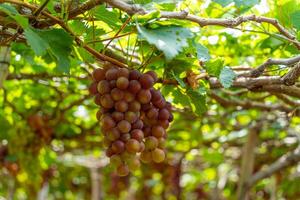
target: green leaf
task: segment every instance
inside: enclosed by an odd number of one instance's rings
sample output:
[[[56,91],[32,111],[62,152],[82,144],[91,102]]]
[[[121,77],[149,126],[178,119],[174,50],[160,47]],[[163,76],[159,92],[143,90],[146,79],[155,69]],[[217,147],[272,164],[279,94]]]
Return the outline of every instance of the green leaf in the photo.
[[[218,77],[220,75],[222,68],[223,70],[224,64],[224,60],[220,58],[216,58],[218,59],[211,60],[205,63],[205,68],[207,72],[209,75]]]
[[[283,41],[273,37],[268,37],[267,39],[263,40],[260,46],[262,48],[268,48],[272,49],[272,51],[276,50],[279,47],[284,44],[286,44]]]
[[[175,78],[176,79],[180,86],[184,88],[186,85],[183,80],[179,77],[179,74],[175,74],[174,71],[171,71],[171,73],[174,79]]]
[[[134,19],[138,20],[139,23],[144,23],[148,21],[153,19],[161,17],[160,16],[160,11],[154,11],[150,12],[144,15],[136,15],[135,14]]]
[[[46,52],[54,56],[55,60],[57,64],[58,71],[63,72],[69,72],[70,62],[69,55],[72,49],[72,44],[73,40],[71,36],[66,32],[62,29],[34,30],[36,29],[31,28],[27,28],[24,32],[28,43],[34,51],[38,56],[42,56],[46,54]]]
[[[215,2],[223,6],[224,7],[228,5],[234,1],[232,0],[213,0],[213,2]]]
[[[69,72],[70,62],[69,55],[72,49],[72,45],[73,41],[72,37],[66,32],[62,29],[50,29],[48,30],[37,31],[41,38],[49,44],[49,53],[55,56],[57,65],[58,71],[63,72]]]
[[[251,7],[259,3],[259,0],[234,0],[235,4],[238,8],[245,7]]]
[[[295,12],[299,9],[299,5],[300,5],[298,0],[291,0],[287,1],[277,1],[276,4],[278,4],[278,5],[274,7],[274,12],[276,16],[276,17],[280,22],[280,23],[284,24],[285,27],[291,27],[292,25],[291,18],[291,14]]]
[[[19,14],[17,10],[15,9],[16,8],[10,5],[5,3],[5,4],[0,5],[0,11],[2,11],[9,15],[12,18],[24,29],[29,27],[28,20],[28,19]]]
[[[9,15],[15,15],[19,14],[17,10],[15,9],[16,8],[6,3],[5,3],[1,5],[0,6],[0,10],[4,12]]]
[[[174,58],[178,53],[182,51],[183,47],[187,46],[188,44],[187,39],[193,37],[193,36],[192,32],[188,29],[182,27],[174,26],[165,27],[161,27],[154,29],[149,29],[137,25],[137,28],[139,33],[141,37],[145,39],[151,44],[155,45],[159,50],[163,51],[167,60],[170,60]]]
[[[122,24],[117,14],[111,11],[108,11],[105,6],[106,5],[100,5],[102,6],[97,6],[94,10],[94,16],[98,19],[104,22],[110,26],[112,28],[118,28]]]
[[[203,93],[203,91],[199,89],[197,90],[195,90],[191,88],[190,87],[187,91],[187,95],[189,96],[191,107],[193,111],[196,115],[202,115],[205,111],[206,113],[207,108],[206,99],[206,93]]]
[[[290,15],[292,25],[298,30],[300,30],[300,10],[298,10],[294,12]]]
[[[24,30],[24,33],[27,40],[27,42],[31,47],[35,53],[36,55],[41,56],[45,54],[47,49],[49,48],[49,44],[42,38],[39,35],[33,28],[28,28]]]
[[[231,87],[232,84],[234,79],[236,76],[236,75],[233,70],[229,67],[228,68],[227,66],[223,68],[221,72],[219,77],[220,81],[220,82],[224,88],[228,88]]]
[[[209,51],[206,47],[200,44],[196,44],[197,56],[198,59],[205,62],[206,61],[210,60],[210,56]]]
[[[192,106],[190,104],[190,100],[188,96],[186,94],[182,93],[180,89],[178,88],[174,88],[176,89],[172,90],[173,98],[174,96],[173,103],[180,105],[182,105],[184,107]]]
[[[198,58],[188,57],[185,55],[179,55],[174,59],[167,63],[166,66],[165,71],[167,75],[171,75],[168,77],[172,77],[171,71],[174,71],[175,74],[180,74],[183,72],[193,68],[196,65],[193,63],[198,62],[197,59]]]

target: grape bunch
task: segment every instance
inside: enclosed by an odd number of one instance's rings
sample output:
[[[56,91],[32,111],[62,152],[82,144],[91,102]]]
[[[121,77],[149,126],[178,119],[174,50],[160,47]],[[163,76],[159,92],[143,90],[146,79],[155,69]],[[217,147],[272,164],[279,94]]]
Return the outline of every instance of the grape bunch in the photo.
[[[157,76],[155,72],[149,71],[143,74],[136,70],[130,70],[126,68],[120,68],[106,63],[102,69],[98,68],[93,71],[93,78],[94,82],[90,86],[89,90],[91,94],[95,95],[94,101],[100,108],[95,116],[100,122],[101,130],[104,135],[104,143],[106,148],[106,154],[110,159],[111,164],[116,167],[118,176],[124,176],[128,175],[130,171],[136,171],[140,166],[140,161],[147,163],[153,162],[158,163],[163,162],[165,158],[164,144],[167,136],[166,130],[173,119],[171,112],[172,105],[165,100],[160,91],[153,88],[153,86],[157,81]]]

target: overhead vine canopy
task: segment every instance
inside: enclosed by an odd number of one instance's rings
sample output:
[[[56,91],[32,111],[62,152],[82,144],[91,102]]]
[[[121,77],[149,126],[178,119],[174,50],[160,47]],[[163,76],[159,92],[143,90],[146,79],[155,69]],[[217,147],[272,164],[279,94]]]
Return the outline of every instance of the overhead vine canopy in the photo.
[[[0,199],[196,199],[298,199],[300,194],[300,150],[299,146],[300,120],[300,2],[296,0],[221,0],[203,1],[181,0],[127,0],[76,0],[72,1],[2,0],[0,6],[0,154]],[[89,92],[93,70],[103,67],[107,63],[122,68],[134,69],[144,72],[151,70],[158,74],[158,82],[155,86],[173,106],[174,121],[170,125],[166,144],[167,158],[163,163],[146,165],[142,164],[139,169],[125,177],[119,177],[109,165],[105,154],[104,141],[96,115],[98,108]]]

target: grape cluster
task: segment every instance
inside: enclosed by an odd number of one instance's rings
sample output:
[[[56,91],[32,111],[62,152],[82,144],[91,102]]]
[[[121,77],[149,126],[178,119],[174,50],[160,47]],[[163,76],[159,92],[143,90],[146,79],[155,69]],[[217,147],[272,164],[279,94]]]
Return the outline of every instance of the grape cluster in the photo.
[[[160,92],[152,87],[157,81],[157,76],[155,72],[149,71],[143,74],[136,70],[131,70],[124,68],[119,68],[106,63],[102,69],[100,68],[94,70],[92,75],[94,80],[89,89],[91,94],[95,95],[94,102],[101,107],[97,113],[97,118],[100,122],[101,129],[104,136],[104,141],[106,149],[106,155],[110,157],[110,161],[117,169],[118,176],[125,176],[129,174],[129,171],[134,171],[140,167],[140,160],[145,163],[153,162],[158,163],[163,162],[165,158],[164,144],[167,136],[166,130],[173,119],[171,112],[171,104],[165,100]]]

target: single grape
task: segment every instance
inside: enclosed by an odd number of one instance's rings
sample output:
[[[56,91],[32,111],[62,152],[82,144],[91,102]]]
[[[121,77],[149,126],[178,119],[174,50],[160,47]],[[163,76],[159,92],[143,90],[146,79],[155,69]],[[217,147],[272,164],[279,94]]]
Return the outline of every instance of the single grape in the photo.
[[[169,121],[167,120],[160,120],[159,119],[158,124],[161,126],[165,129],[167,129],[169,126]]]
[[[151,75],[146,74],[142,74],[142,75],[139,79],[140,85],[141,83],[142,88],[147,89],[151,88],[153,86],[154,82],[154,80]]]
[[[114,80],[117,79],[117,75],[118,71],[116,68],[110,68],[110,70],[109,68],[105,74],[106,79],[110,81],[110,80]]]
[[[129,169],[127,165],[121,164],[123,165],[121,165],[117,168],[117,172],[118,176],[127,176],[129,173]]]
[[[102,128],[105,130],[111,129],[112,128],[116,126],[116,124],[114,120],[113,121],[112,117],[105,115],[107,116],[103,116],[100,123],[101,123]]]
[[[156,148],[157,148],[158,144],[158,142],[157,138],[154,137],[154,136],[150,136],[146,138],[145,143],[145,149],[148,150],[152,150]]]
[[[136,70],[132,70],[129,75],[129,79],[132,80],[138,80],[140,78],[141,74],[140,72]]]
[[[126,150],[130,153],[134,153],[139,152],[140,148],[140,144],[139,141],[138,141],[134,139],[129,139],[126,143]]]
[[[162,150],[157,148],[155,149],[151,152],[151,154],[152,160],[156,163],[160,163],[164,161],[165,159],[165,152]]]
[[[149,103],[151,99],[151,92],[148,90],[143,89],[139,91],[137,95],[137,98],[140,103],[145,104]]]
[[[111,90],[111,96],[114,101],[118,101],[123,99],[124,97],[124,92],[121,90],[117,88],[115,88]]]
[[[115,110],[112,114],[112,118],[117,122],[118,122],[124,119],[124,113],[116,111]]]
[[[109,93],[110,92],[110,88],[109,83],[107,80],[103,80],[99,82],[97,86],[97,91],[101,94]]]
[[[125,68],[120,68],[118,71],[117,76],[120,77],[124,77],[128,79],[129,77],[129,70]]]
[[[135,99],[135,95],[127,91],[125,91],[124,96],[124,98],[123,99],[127,102],[131,102]]]
[[[168,120],[170,116],[170,112],[165,108],[161,109],[159,112],[159,116],[157,117],[161,120]]]
[[[162,94],[157,90],[153,88],[150,89],[150,90],[152,98],[151,100],[152,102],[160,100],[162,98]]]
[[[140,111],[141,107],[141,106],[140,102],[139,102],[135,100],[129,103],[129,111],[137,112]]]
[[[118,122],[117,126],[121,133],[127,133],[129,132],[131,128],[131,125],[128,121],[124,120],[120,120],[122,121]]]
[[[138,93],[141,88],[141,85],[139,81],[135,80],[130,80],[128,88],[128,91],[134,94]]]
[[[132,124],[132,123],[136,122],[138,118],[137,114],[131,111],[129,111],[125,113],[125,120]]]
[[[142,130],[138,129],[133,129],[135,130],[132,130],[130,134],[131,134],[131,138],[137,140],[137,141],[142,142],[143,138],[144,138],[144,134]]]
[[[118,154],[123,152],[125,150],[125,146],[124,142],[120,140],[117,140],[112,143],[112,147],[111,147],[114,152],[114,153]]]
[[[127,142],[131,137],[129,133],[124,133],[126,134],[123,133],[120,138],[123,142]]]
[[[147,151],[142,151],[144,152],[141,152],[140,156],[140,160],[144,163],[150,163],[152,161],[152,157],[151,152]]]
[[[154,126],[153,126],[151,131],[152,135],[156,137],[157,138],[163,137],[165,134],[165,129],[161,126],[156,126],[158,125]]]
[[[158,80],[157,74],[153,71],[149,71],[145,73],[149,75],[153,78],[154,82],[155,82],[159,81]]]
[[[112,99],[110,94],[106,94],[102,96],[101,95],[100,102],[102,107],[107,108],[112,108],[114,106],[114,102],[113,99]]]
[[[109,130],[108,129],[106,136],[110,141],[114,141],[120,138],[120,132],[117,128],[113,128]]]
[[[148,110],[147,113],[147,117],[150,119],[157,119],[158,115],[159,117],[158,109],[152,108]]]
[[[92,95],[96,95],[98,93],[97,88],[97,82],[93,82],[89,87],[88,89],[90,94]]]
[[[138,120],[133,124],[132,125],[132,129],[142,129],[144,125],[142,120],[138,119],[140,120]]]
[[[114,106],[116,111],[122,112],[126,112],[128,109],[128,103],[126,101],[122,100],[118,101],[117,101]]]
[[[161,98],[160,99],[156,101],[152,101],[153,105],[156,106],[156,107],[161,109],[164,108],[164,107],[166,103],[165,99],[163,97]]]
[[[127,89],[127,88],[129,85],[129,80],[127,78],[123,77],[119,77],[116,82],[116,87],[123,90]]]
[[[98,68],[94,70],[92,74],[93,79],[97,82],[98,82],[105,79],[105,75],[106,71],[103,69]]]

